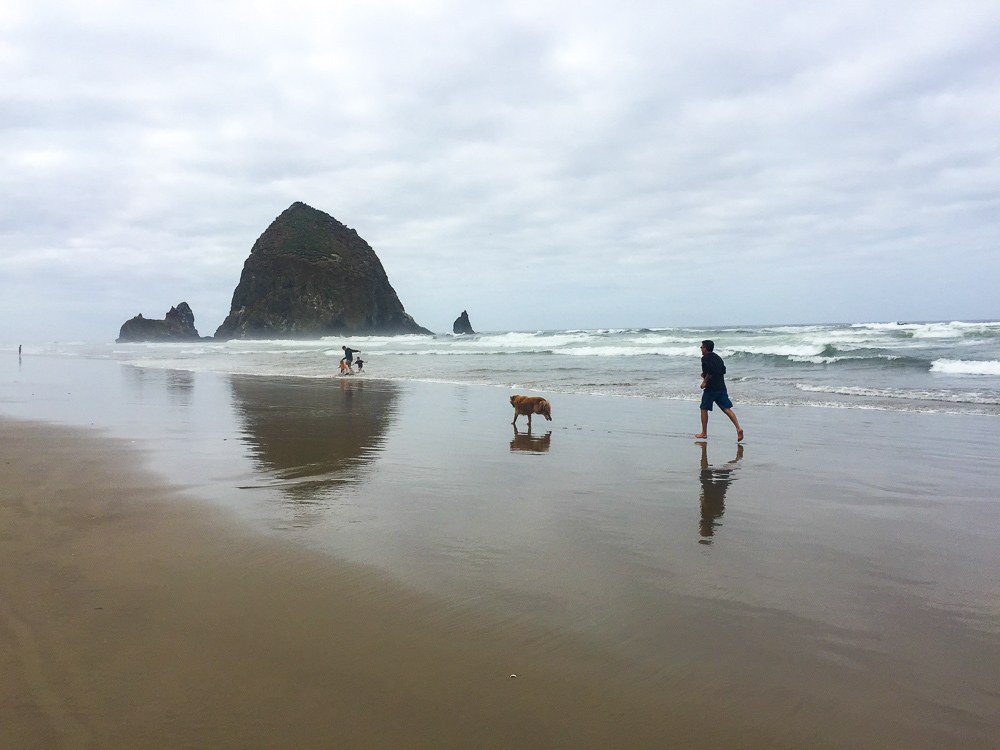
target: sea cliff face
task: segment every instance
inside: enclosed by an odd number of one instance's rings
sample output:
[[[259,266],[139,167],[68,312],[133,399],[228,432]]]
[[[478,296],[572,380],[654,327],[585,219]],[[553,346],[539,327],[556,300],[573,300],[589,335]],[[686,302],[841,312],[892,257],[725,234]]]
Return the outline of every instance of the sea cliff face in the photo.
[[[356,232],[325,213],[297,201],[277,217],[252,247],[233,295],[230,312],[214,335],[218,339],[249,338],[287,338],[332,335],[367,335],[432,334],[406,313],[375,252]]]

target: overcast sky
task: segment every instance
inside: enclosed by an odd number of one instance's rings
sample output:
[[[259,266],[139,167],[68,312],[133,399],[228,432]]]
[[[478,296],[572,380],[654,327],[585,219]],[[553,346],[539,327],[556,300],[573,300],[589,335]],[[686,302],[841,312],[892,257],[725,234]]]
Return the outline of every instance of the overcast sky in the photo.
[[[224,319],[251,245],[280,212],[299,199],[351,226],[376,250],[406,310],[423,326],[445,332],[464,308],[476,330],[1000,318],[1000,2],[963,0],[629,2],[261,1],[5,0],[0,9],[0,341],[110,340],[135,313],[158,318],[180,300],[192,305],[200,333],[210,336]]]

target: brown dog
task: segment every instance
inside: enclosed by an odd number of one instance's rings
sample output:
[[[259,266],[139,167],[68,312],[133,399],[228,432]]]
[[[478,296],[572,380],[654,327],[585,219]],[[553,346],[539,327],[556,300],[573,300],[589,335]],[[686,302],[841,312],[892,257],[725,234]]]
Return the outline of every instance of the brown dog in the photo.
[[[541,397],[532,397],[517,395],[510,396],[510,402],[514,409],[514,419],[512,423],[516,428],[516,421],[518,416],[523,414],[528,416],[528,429],[531,430],[531,420],[532,414],[540,414],[544,416],[547,421],[552,421],[551,414],[551,407],[548,401]]]

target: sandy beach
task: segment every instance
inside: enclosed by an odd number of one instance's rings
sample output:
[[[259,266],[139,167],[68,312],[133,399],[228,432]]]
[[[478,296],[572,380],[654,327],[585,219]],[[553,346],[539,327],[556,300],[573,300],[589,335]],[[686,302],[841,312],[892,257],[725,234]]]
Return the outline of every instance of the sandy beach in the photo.
[[[0,375],[0,669],[0,747],[392,747],[989,748],[1000,728],[1000,502],[1000,441],[994,418],[799,408],[737,407],[748,437],[739,449],[727,420],[714,414],[707,442],[696,443],[697,403],[554,395],[552,421],[515,434],[505,389],[353,379],[258,378],[120,367],[114,362],[38,361]]]
[[[654,702],[619,685],[592,680],[585,673],[604,657],[580,648],[588,668],[548,654],[537,643],[546,633],[448,610],[441,602],[409,592],[374,572],[272,540],[262,540],[233,529],[220,514],[181,499],[147,475],[131,470],[120,445],[76,431],[4,422],[2,429],[3,480],[0,630],[3,634],[0,745],[13,748],[96,747],[509,747],[598,746],[651,741],[663,728]]]

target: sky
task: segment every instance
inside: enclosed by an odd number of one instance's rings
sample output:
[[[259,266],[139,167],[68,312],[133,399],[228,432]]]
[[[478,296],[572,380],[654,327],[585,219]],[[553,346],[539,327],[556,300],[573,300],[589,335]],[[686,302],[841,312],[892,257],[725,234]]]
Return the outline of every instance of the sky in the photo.
[[[1000,319],[1000,4],[994,0],[911,0],[636,2],[297,0],[239,1],[4,0],[0,16],[0,342],[114,339],[122,323],[137,314],[160,319],[173,304],[189,302],[200,334],[210,336],[224,319],[253,241],[294,201],[303,201],[355,229],[374,248],[407,312],[433,331],[448,331],[463,309],[482,331],[793,323]]]

